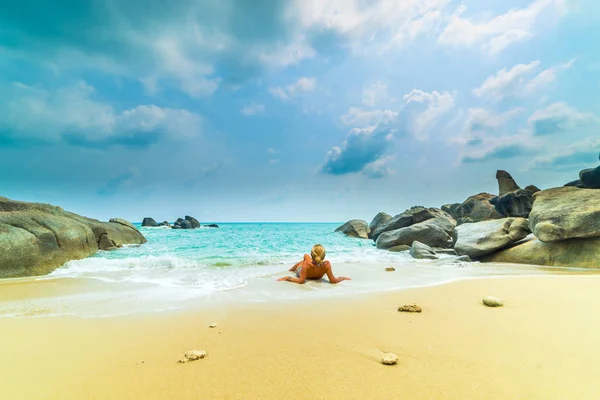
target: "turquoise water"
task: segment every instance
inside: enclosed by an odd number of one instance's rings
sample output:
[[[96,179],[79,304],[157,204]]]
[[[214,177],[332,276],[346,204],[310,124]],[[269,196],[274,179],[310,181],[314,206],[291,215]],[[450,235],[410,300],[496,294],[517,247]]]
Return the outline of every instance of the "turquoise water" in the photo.
[[[437,284],[467,278],[548,273],[535,267],[456,262],[449,258],[433,261],[414,260],[406,253],[393,253],[376,249],[372,240],[350,238],[334,231],[338,223],[221,223],[219,228],[203,228],[191,230],[174,230],[166,228],[139,228],[148,241],[142,246],[133,245],[112,251],[101,251],[92,257],[67,263],[49,275],[32,279],[39,285],[39,297],[30,300],[0,304],[0,316],[69,315],[96,317],[143,312],[152,312],[185,308],[211,306],[224,303],[281,302],[289,300],[353,295]],[[290,273],[286,271],[317,243],[325,247],[335,275],[349,276],[353,279],[333,286],[325,279],[300,285],[275,281],[279,277]],[[54,285],[61,284],[65,292],[58,295],[54,292],[45,294],[44,285],[50,281]],[[397,268],[393,273],[384,271],[387,266]]]

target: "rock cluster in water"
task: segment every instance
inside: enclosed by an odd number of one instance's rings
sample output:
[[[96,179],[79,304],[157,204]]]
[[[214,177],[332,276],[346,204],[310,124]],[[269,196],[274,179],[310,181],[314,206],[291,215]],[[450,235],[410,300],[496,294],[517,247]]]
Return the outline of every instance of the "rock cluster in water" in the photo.
[[[407,251],[413,258],[430,260],[459,261],[476,260],[484,262],[501,262],[574,267],[600,267],[600,189],[600,167],[581,170],[579,180],[561,187],[542,190],[532,184],[522,189],[507,171],[497,170],[498,194],[480,193],[469,197],[464,202],[444,205],[439,209],[416,206],[394,216],[383,212],[378,213],[369,224],[362,220],[351,220],[335,230],[349,236],[373,240],[378,249],[397,252]]]
[[[154,219],[149,217],[145,217],[142,222],[142,227],[160,227],[164,226],[168,227],[172,229],[193,229],[200,228],[201,226],[200,222],[195,218],[191,216],[186,216],[183,218],[178,218],[176,222],[174,222],[172,226],[168,221],[164,221],[158,224]],[[206,227],[216,228],[220,227],[216,224],[208,224],[202,226]]]

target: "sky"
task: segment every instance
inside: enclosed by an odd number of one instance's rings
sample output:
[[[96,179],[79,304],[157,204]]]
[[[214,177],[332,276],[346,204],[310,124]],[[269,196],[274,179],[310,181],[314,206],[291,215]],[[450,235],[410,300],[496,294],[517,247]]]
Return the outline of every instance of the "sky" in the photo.
[[[597,166],[600,147],[600,3],[595,0],[463,0],[218,0],[41,1],[23,0],[2,5],[0,16],[0,195],[17,200],[50,203],[80,214],[104,220],[117,216],[137,222],[148,216],[160,221],[191,214],[201,221],[344,221],[356,218],[370,221],[378,211],[397,214],[414,205],[435,206],[462,201],[479,192],[497,193],[496,169],[508,170],[521,186],[555,187],[577,178],[579,170]]]

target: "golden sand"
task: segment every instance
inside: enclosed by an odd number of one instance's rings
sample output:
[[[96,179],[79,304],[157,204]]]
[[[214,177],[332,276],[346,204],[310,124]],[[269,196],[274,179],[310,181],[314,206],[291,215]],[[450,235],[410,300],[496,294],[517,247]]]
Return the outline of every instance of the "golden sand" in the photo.
[[[274,304],[248,305],[191,312],[94,319],[55,317],[0,319],[0,399],[461,399],[557,399],[600,399],[600,276],[545,276],[470,280],[433,287],[332,300],[310,301],[284,306]],[[206,350],[207,358],[183,364],[176,362],[190,349]],[[505,301],[504,307],[488,308],[480,300],[489,294]],[[388,351],[399,355],[398,364],[391,366],[381,365],[381,356]],[[414,303],[421,305],[423,313],[399,313],[398,306]]]

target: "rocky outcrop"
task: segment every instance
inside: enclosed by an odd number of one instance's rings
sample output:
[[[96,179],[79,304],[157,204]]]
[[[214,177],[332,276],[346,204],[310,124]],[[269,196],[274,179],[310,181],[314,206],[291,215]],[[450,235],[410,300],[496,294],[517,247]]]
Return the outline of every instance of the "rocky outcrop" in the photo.
[[[399,245],[387,249],[388,251],[393,252],[400,252],[409,251],[411,248],[411,246],[405,245]]]
[[[371,233],[371,237],[375,242],[381,234],[385,232],[394,230],[410,226],[414,223],[413,215],[421,211],[425,210],[425,208],[420,206],[416,206],[407,210],[402,213],[395,216],[389,220],[385,223],[379,225],[377,229]]]
[[[71,260],[85,258],[100,250],[117,248],[125,244],[141,244],[147,242],[142,234],[127,221],[115,218],[108,222],[103,222],[65,211],[62,208],[46,204],[21,202],[0,197],[0,278],[40,275],[46,274]]]
[[[454,203],[452,204],[446,204],[441,207],[442,211],[444,211],[456,219],[457,217],[457,211],[458,209],[461,205],[461,203]]]
[[[525,238],[530,233],[528,221],[523,218],[507,218],[503,219],[493,220],[460,225],[456,228],[457,238],[454,248],[459,255],[467,255],[471,258],[477,258],[494,252],[507,247]]]
[[[185,219],[180,222],[179,223],[180,228],[183,229],[191,229],[193,228],[192,224],[189,220],[185,220]]]
[[[579,176],[583,187],[586,188],[596,189],[600,189],[600,166],[592,169],[586,169],[581,171]]]
[[[340,226],[336,228],[335,232],[340,232],[350,237],[368,239],[370,231],[369,227],[366,222],[367,221],[362,220],[354,219],[356,220],[351,220]]]
[[[496,197],[489,200],[495,207],[496,211],[505,217],[513,217],[528,218],[532,208],[533,202],[533,195],[529,190],[520,189],[515,191],[507,193],[499,197]]]
[[[542,190],[537,187],[538,186],[533,185],[529,185],[525,187],[525,191],[526,190],[533,194],[538,192]]]
[[[402,228],[384,232],[379,235],[376,241],[377,248],[382,249],[387,249],[402,245],[412,246],[414,241],[418,241],[432,247],[450,248],[455,242],[454,229],[456,222],[452,217],[438,209],[426,209],[418,213],[414,213],[417,217],[413,219],[413,224],[409,226]],[[441,213],[439,217],[434,217],[426,219],[420,219],[429,215],[430,216],[438,212]],[[428,210],[438,210],[434,213],[428,212]]]
[[[384,212],[379,212],[373,219],[369,225],[370,232],[371,234],[381,226],[385,224],[391,220],[392,216]]]
[[[185,220],[189,221],[192,229],[199,228],[201,226],[198,220],[195,218],[191,216],[187,216],[186,214],[185,219]]]
[[[517,245],[489,255],[479,258],[483,262],[508,263],[526,264],[546,266],[568,267],[579,268],[600,268],[600,237],[585,239],[573,239],[556,242],[547,243],[540,241],[531,234],[528,238]]]
[[[529,222],[532,231],[538,239],[544,242],[555,242],[569,239],[599,237],[600,233],[600,191],[595,189],[582,189],[574,187],[561,187],[540,191],[534,195],[535,201],[530,216]]]
[[[410,250],[410,254],[413,258],[418,259],[437,259],[440,257],[436,253],[431,247],[424,244],[418,241],[414,241]]]
[[[158,225],[156,221],[152,218],[148,217],[145,217],[142,222],[142,226],[145,227],[155,227]]]
[[[466,223],[478,222],[493,219],[503,218],[504,216],[498,212],[493,204],[489,201],[498,197],[488,193],[480,193],[470,197],[457,208],[455,218],[458,225]]]
[[[159,222],[158,226],[165,226],[170,228],[171,226],[171,225],[168,221],[164,221],[160,223]]]
[[[507,171],[502,170],[498,170],[496,174],[496,179],[498,180],[499,190],[499,196],[521,189],[512,177]]]

